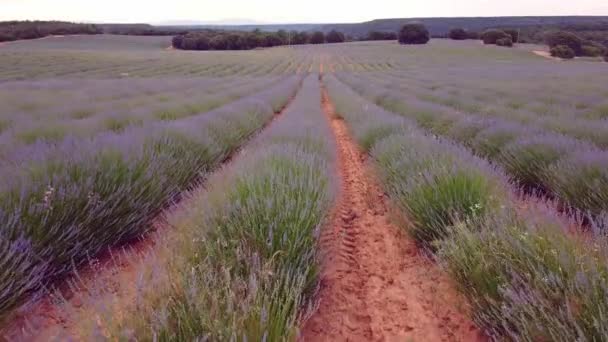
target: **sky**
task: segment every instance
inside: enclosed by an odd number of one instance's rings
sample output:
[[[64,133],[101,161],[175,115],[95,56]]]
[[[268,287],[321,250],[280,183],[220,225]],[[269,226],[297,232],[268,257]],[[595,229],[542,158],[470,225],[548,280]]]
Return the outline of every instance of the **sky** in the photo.
[[[244,19],[267,23],[322,23],[355,22],[384,18],[427,17],[552,15],[608,15],[608,0],[577,0],[573,1],[551,0],[409,0],[375,0],[371,1],[353,0],[304,0],[300,1],[278,0],[179,0],[164,1],[143,0],[0,0],[0,20],[23,20],[28,19],[51,20],[65,20],[83,22],[138,22],[157,23],[180,20],[197,21],[235,21],[239,23]]]

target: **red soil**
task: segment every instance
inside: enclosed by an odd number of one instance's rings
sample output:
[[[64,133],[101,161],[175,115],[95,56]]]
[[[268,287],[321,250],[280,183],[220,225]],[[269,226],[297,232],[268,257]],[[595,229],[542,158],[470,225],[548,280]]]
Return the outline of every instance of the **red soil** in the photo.
[[[386,196],[365,164],[366,155],[360,151],[350,136],[346,124],[334,115],[334,108],[323,88],[322,105],[330,121],[338,147],[338,164],[341,186],[338,202],[321,237],[321,248],[324,253],[318,309],[304,324],[301,339],[307,341],[478,341],[485,339],[466,314],[467,308],[445,274],[431,261],[420,254],[415,244],[401,229],[391,222],[390,206]]]

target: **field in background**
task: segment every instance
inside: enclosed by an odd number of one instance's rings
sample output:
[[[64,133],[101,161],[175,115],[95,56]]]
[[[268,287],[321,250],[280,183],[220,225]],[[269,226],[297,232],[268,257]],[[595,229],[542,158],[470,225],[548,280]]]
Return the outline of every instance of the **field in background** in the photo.
[[[606,339],[607,329],[596,324],[605,307],[608,251],[603,243],[608,217],[608,64],[589,59],[558,61],[533,54],[540,46],[522,44],[511,50],[474,41],[433,40],[425,46],[402,46],[393,42],[363,42],[236,51],[187,52],[170,49],[170,37],[96,36],[53,37],[0,44],[0,205],[0,319],[10,317],[10,312],[47,284],[68,274],[74,267],[107,248],[126,243],[149,231],[149,222],[184,191],[201,181],[271,121],[297,92],[294,106],[286,112],[284,125],[263,135],[254,152],[269,163],[255,163],[251,157],[241,164],[252,173],[234,172],[238,186],[229,198],[251,204],[249,196],[272,196],[263,185],[274,172],[281,175],[279,185],[286,189],[276,205],[292,206],[300,215],[279,218],[302,229],[284,232],[285,240],[265,245],[267,231],[253,237],[270,261],[281,245],[304,241],[306,245],[272,265],[274,272],[291,278],[282,285],[297,293],[295,303],[285,304],[285,319],[270,328],[277,337],[298,324],[296,308],[315,280],[315,270],[302,266],[313,261],[315,230],[334,196],[328,169],[334,162],[333,147],[319,107],[319,78],[355,138],[376,163],[388,193],[405,213],[415,218],[413,235],[418,243],[438,252],[450,272],[477,305],[476,322],[491,333],[581,337]],[[243,236],[233,226],[246,231],[250,217],[235,216],[236,223],[223,222],[228,206],[213,212],[212,223],[230,232],[216,238],[234,242]],[[565,242],[574,225],[597,240],[590,251],[578,244]],[[537,200],[551,208],[551,214],[520,214],[520,209],[534,207]],[[253,316],[231,328],[248,329],[251,337],[260,332],[250,324],[261,317]],[[216,249],[210,267],[238,257]],[[552,308],[561,313],[555,317],[540,317],[536,308]],[[553,234],[535,219],[550,215]],[[316,134],[289,135],[305,126]],[[249,303],[254,306],[267,299],[264,292]],[[251,211],[264,210],[264,201],[252,204]],[[269,287],[278,286],[271,277],[260,280]],[[196,215],[190,214],[188,227],[196,226]],[[555,330],[535,330],[534,322]],[[518,214],[502,216],[506,206]],[[266,270],[247,270],[243,273],[265,274]],[[253,216],[256,220],[270,220],[267,215]],[[497,236],[486,232],[499,225]],[[206,321],[210,330],[223,328]],[[497,282],[486,283],[485,272]],[[295,176],[301,183],[285,182]],[[265,149],[276,152],[275,161]]]

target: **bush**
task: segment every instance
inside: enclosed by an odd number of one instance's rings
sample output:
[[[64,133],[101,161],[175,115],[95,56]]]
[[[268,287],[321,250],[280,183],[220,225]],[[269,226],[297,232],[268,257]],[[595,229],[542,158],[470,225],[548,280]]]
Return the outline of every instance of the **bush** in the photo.
[[[608,50],[604,56],[604,59],[607,63],[608,62]]]
[[[332,30],[327,34],[326,39],[328,43],[341,43],[345,41],[345,35],[342,33],[335,30]]]
[[[485,31],[484,31],[481,36],[482,41],[483,40],[484,44],[496,44],[499,39],[511,38],[510,37],[506,32],[496,29],[490,29]]]
[[[565,156],[572,153],[577,150],[583,150],[582,144],[577,142],[577,140],[557,135],[544,135],[515,140],[504,147],[497,157],[498,162],[505,170],[520,185],[526,188],[533,189],[549,190],[545,177],[545,173],[548,168]]]
[[[583,153],[575,153],[555,164],[551,166],[545,174],[546,180],[558,197],[573,207],[587,212],[593,215],[598,215],[603,211],[608,210],[608,153],[601,151],[595,151],[591,150]]]
[[[525,341],[604,341],[608,333],[605,324],[601,324],[608,307],[606,284],[607,279],[606,238],[601,236],[593,237],[587,243],[564,231],[565,227],[557,222],[555,215],[534,213],[537,217],[527,220],[508,217],[513,215],[495,215],[481,224],[462,224],[453,229],[453,234],[439,245],[439,257],[447,267],[450,274],[459,284],[464,294],[471,300],[475,322],[487,328],[489,334],[502,340]]]
[[[449,31],[449,38],[455,40],[463,40],[468,39],[468,35],[467,31],[461,28],[454,28]]]
[[[51,21],[10,21],[6,22],[0,22],[0,42],[5,41],[10,41],[22,39],[33,39],[45,37],[51,35],[91,34],[98,34],[103,33],[101,29],[95,25],[89,24],[79,24],[67,22]]]
[[[16,37],[12,34],[8,33],[0,32],[0,42],[12,41],[16,40]]]
[[[279,46],[283,44],[283,42],[279,36],[275,34],[268,34],[264,36],[263,42],[263,46],[266,47],[270,47]]]
[[[497,40],[496,43],[497,46],[507,47],[511,47],[513,46],[513,42],[511,38],[509,37],[505,38],[502,38]]]
[[[325,36],[323,32],[319,31],[313,33],[310,39],[310,43],[313,44],[321,44],[325,43]]]
[[[172,38],[172,42],[173,46],[178,49],[191,50],[245,50],[254,49],[260,47],[271,47],[283,45],[290,42],[290,38],[286,32],[268,33],[263,33],[259,31],[249,32],[205,30],[178,35]],[[300,33],[293,31],[291,34],[294,44],[304,44],[308,42],[308,34],[304,32]]]
[[[374,31],[370,31],[367,36],[367,37],[362,40],[369,40],[373,41],[382,40],[397,40],[398,38],[397,34],[394,32],[386,32]]]
[[[183,35],[177,35],[172,38],[172,45],[174,48],[181,49],[183,45],[184,37]]]
[[[551,56],[560,58],[565,59],[573,59],[576,55],[574,50],[569,47],[565,45],[557,45],[559,46],[551,47],[550,52]]]
[[[427,29],[423,24],[415,23],[405,24],[401,29],[399,33],[399,44],[426,44],[430,39],[429,31]]]
[[[470,31],[472,32],[467,32],[467,39],[473,40],[477,40],[480,39],[480,34],[478,32]]]
[[[450,227],[460,219],[465,220],[474,219],[492,211],[499,203],[500,199],[496,196],[498,184],[489,178],[482,170],[486,168],[480,160],[473,158],[463,149],[449,143],[438,142],[426,136],[413,134],[394,134],[377,143],[371,152],[379,167],[384,183],[392,197],[408,214],[412,221],[410,232],[417,242],[426,247],[433,247],[433,243],[449,235]],[[460,160],[460,156],[467,160]]]
[[[511,38],[512,42],[515,43],[519,42],[519,30],[511,29],[504,29],[503,31],[508,34]]]
[[[227,42],[224,36],[219,35],[214,37],[209,41],[209,47],[214,50],[226,50],[227,48]]]
[[[603,56],[606,52],[606,48],[600,45],[589,42],[581,47],[581,56],[594,57],[598,57]]]
[[[573,50],[576,56],[580,56],[582,53],[582,46],[583,42],[582,39],[573,33],[565,31],[558,31],[554,32],[551,32],[545,35],[545,40],[551,49],[560,46],[566,46]]]
[[[311,38],[309,33],[305,32],[299,32],[295,34],[294,35],[292,31],[292,44],[300,45],[303,44],[307,44],[309,43]]]

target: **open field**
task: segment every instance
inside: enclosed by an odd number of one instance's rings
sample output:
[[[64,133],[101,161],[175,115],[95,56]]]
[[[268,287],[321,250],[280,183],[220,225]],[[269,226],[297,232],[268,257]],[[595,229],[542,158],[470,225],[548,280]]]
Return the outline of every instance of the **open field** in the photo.
[[[403,46],[389,41],[278,47],[264,50],[187,52],[168,49],[171,38],[98,35],[48,38],[0,44],[0,331],[9,340],[223,340],[373,340],[482,341],[489,339],[535,341],[608,341],[608,239],[608,64],[593,59],[553,60],[532,53],[542,47],[524,44],[510,50],[473,41],[433,40],[425,46]]]

